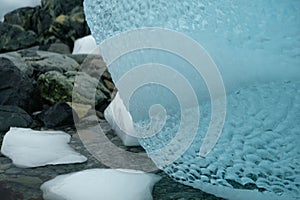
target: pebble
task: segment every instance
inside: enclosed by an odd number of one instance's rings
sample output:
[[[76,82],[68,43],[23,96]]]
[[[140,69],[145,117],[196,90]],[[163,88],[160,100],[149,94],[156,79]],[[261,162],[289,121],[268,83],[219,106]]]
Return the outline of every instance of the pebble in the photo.
[[[35,185],[39,185],[43,183],[44,182],[40,179],[36,177],[25,176],[21,175],[22,176],[19,176],[15,178],[10,178],[7,180],[14,182],[26,185],[26,186]]]
[[[11,163],[7,163],[5,164],[0,164],[0,170],[5,170],[9,169],[12,165]]]
[[[7,174],[20,174],[22,171],[22,169],[14,167],[8,169],[4,172]]]
[[[0,164],[2,164],[11,163],[12,161],[8,158],[3,156],[3,158],[1,155],[0,160]]]

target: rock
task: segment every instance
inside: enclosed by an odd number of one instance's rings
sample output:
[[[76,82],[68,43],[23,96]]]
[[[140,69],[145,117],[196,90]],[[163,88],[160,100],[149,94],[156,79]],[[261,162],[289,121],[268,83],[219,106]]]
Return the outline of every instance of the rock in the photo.
[[[75,7],[72,11],[69,16],[64,14],[62,14],[56,17],[54,21],[51,25],[49,29],[49,33],[54,35],[56,37],[65,42],[73,49],[73,45],[76,39],[84,36],[90,33],[89,29],[86,23],[82,7]]]
[[[96,55],[90,54],[92,55],[80,54],[73,54],[68,56],[70,57],[77,61],[80,65],[80,70],[93,77],[97,79],[101,79],[102,84],[112,93],[115,88],[115,86],[113,82],[110,74],[107,69],[106,63],[104,62],[102,57],[100,55]]]
[[[17,106],[23,109],[29,113],[41,109],[41,100],[37,86],[34,80],[30,78],[17,67],[15,66],[13,62],[6,58],[0,56],[0,105],[8,105]]]
[[[34,72],[34,70],[32,66],[25,62],[25,61],[20,54],[16,51],[14,52],[12,52],[0,54],[0,58],[5,58],[10,60],[18,69],[29,77],[32,77]]]
[[[36,177],[27,176],[21,175],[16,176],[18,177],[12,177],[6,178],[6,180],[11,182],[20,184],[25,185],[28,187],[37,187],[43,183],[43,182],[40,178]],[[19,169],[18,167],[17,169]],[[17,171],[16,169],[15,171]]]
[[[87,55],[83,61],[82,62],[80,66],[81,71],[82,71],[97,79],[99,79],[106,70],[107,72],[107,68],[106,65],[101,56],[97,55]]]
[[[1,181],[0,184],[0,189],[1,199],[4,200],[20,200],[24,199],[22,194],[18,192],[16,192],[12,190],[5,187],[6,184],[8,184],[4,181]]]
[[[91,105],[82,104],[78,103],[67,102],[69,106],[70,106],[74,109],[78,116],[80,120],[81,119],[86,116],[91,108],[92,108]]]
[[[56,71],[50,71],[41,75],[38,79],[38,83],[41,93],[42,97],[48,100],[52,103],[60,102],[60,101],[80,103],[93,105],[95,101],[95,105],[100,105],[106,99],[110,99],[110,91],[106,89],[104,85],[96,79],[91,77],[87,74],[83,72],[75,72],[70,71],[63,74]],[[75,83],[76,79],[76,84]]]
[[[61,42],[55,42],[57,43],[50,44],[48,48],[46,49],[42,49],[42,48],[39,50],[45,50],[49,52],[52,52],[62,54],[70,54],[71,52],[70,47],[67,45]]]
[[[4,170],[2,171],[9,169],[12,165],[12,163],[1,164],[0,162],[0,170]]]
[[[28,48],[36,46],[41,46],[37,49],[43,50],[47,50],[62,53],[70,53],[73,48],[73,44],[76,39],[90,34],[89,28],[86,22],[83,10],[83,0],[67,0],[63,1],[59,0],[42,0],[41,5],[33,8],[27,7],[17,9],[5,15],[3,23],[0,23],[0,52],[14,51],[20,49]],[[56,44],[53,47],[52,44]]]
[[[74,123],[74,121],[78,121],[78,116],[74,110],[66,103],[64,102],[60,102],[51,107],[47,110],[41,113],[38,117],[45,125],[47,128],[62,127],[60,126],[73,125]],[[74,119],[73,117],[74,115]]]
[[[67,79],[67,77],[63,75],[63,74],[56,71],[49,71],[44,74],[40,75],[37,81],[41,94],[41,96],[45,99],[49,101],[53,104],[62,101],[72,101],[72,94],[73,86],[71,81]]]
[[[69,78],[74,84],[73,92],[74,92],[73,98],[73,102],[78,103],[82,103],[94,105],[92,104],[96,105],[94,106],[101,105],[105,100],[106,99],[110,99],[110,92],[102,83],[102,82],[95,78],[94,78],[83,72],[75,72],[77,73],[71,72],[67,72],[66,74]]]
[[[35,71],[36,75],[38,76],[49,71],[57,71],[63,73],[69,71],[74,71],[78,69],[79,68],[79,64],[74,60],[64,55],[59,54],[50,52],[40,51],[35,51],[21,50],[23,51],[18,51],[18,54],[20,54],[22,58],[28,65],[32,66]]]
[[[73,8],[77,6],[83,6],[83,0],[63,0],[65,1],[57,0],[41,0],[41,3],[42,7],[48,10],[52,16],[57,16],[60,14],[67,14],[72,11]]]
[[[14,106],[1,106],[0,104],[0,132],[4,132],[8,131],[10,127],[23,127],[25,128],[30,126],[32,122],[32,119],[29,114],[22,109],[18,107]]]
[[[31,28],[38,34],[40,43],[42,43],[42,38],[45,37],[49,29],[49,28],[53,21],[53,17],[54,18],[50,13],[49,9],[42,6],[43,7],[39,7],[33,15],[32,20],[32,24],[35,25]],[[50,36],[49,34],[48,37]]]
[[[27,31],[20,26],[16,25],[12,25],[4,22],[0,22],[0,52],[13,51],[20,49],[27,48],[36,45],[38,42],[36,33],[32,31],[31,30]]]
[[[21,71],[25,73],[30,77],[36,78],[40,75],[49,71],[57,71],[63,73],[69,71],[74,71],[79,69],[79,65],[76,61],[71,58],[67,56],[55,53],[35,50],[18,50],[20,51],[1,54],[0,53],[0,57],[5,57],[12,61]]]
[[[40,7],[33,7],[35,8],[29,7],[22,7],[24,8],[19,8],[13,11],[6,14],[5,14],[4,18],[4,22],[8,23],[9,24],[19,25],[20,26],[26,30],[33,30],[32,27],[33,26],[32,22],[32,18],[34,14],[38,9]]]
[[[13,167],[8,169],[4,172],[7,174],[19,174],[22,170],[22,169],[15,167]]]
[[[43,0],[42,3],[41,9],[35,13],[33,18],[36,25],[37,23],[35,30],[39,36],[40,45],[41,44],[45,45],[53,43],[61,42],[69,46],[70,49],[73,49],[73,44],[76,39],[90,34],[90,31],[86,22],[83,10],[83,0],[68,0],[64,1],[56,0]]]
[[[11,163],[1,164],[0,162],[0,170],[3,170],[4,171],[10,168],[11,168],[12,164]]]

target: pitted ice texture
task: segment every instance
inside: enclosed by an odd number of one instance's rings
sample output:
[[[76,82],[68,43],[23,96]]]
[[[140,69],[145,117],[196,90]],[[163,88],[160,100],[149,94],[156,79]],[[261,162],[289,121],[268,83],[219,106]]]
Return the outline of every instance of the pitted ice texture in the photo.
[[[210,119],[209,114],[210,105],[208,104],[202,107],[201,122],[197,134],[192,144],[184,154],[174,162],[168,166],[162,168],[166,173],[175,180],[180,182],[227,199],[263,199],[297,199],[300,195],[300,163],[299,158],[300,152],[299,143],[300,137],[299,133],[300,127],[300,82],[288,83],[281,82],[242,88],[236,92],[227,97],[227,113],[226,120],[222,134],[217,144],[207,157],[203,158],[199,156],[199,149],[207,129],[207,125]],[[177,126],[170,126],[172,123],[168,122],[169,127],[154,137],[145,139],[140,139],[141,144],[148,152],[151,158],[153,152],[162,148],[173,138],[177,130]],[[169,157],[162,154],[161,159]],[[189,112],[193,112],[192,108]],[[173,116],[172,119],[177,118]]]
[[[198,91],[194,91],[199,99],[201,118],[196,136],[192,144],[183,155],[167,166],[159,166],[175,180],[180,182],[227,199],[262,199],[300,199],[300,150],[299,146],[300,118],[300,86],[299,79],[300,69],[299,50],[300,42],[300,1],[276,1],[271,0],[235,1],[185,0],[181,1],[159,0],[84,0],[85,14],[93,36],[98,44],[109,38],[125,31],[146,27],[155,27],[166,28],[181,32],[192,38],[204,47],[212,57],[219,69],[227,92],[227,111],[225,125],[219,141],[206,158],[199,157],[198,153],[210,119],[210,106]],[[180,115],[168,114],[166,123],[161,132],[150,138],[140,139],[140,143],[151,157],[173,139],[179,126]],[[149,105],[149,100],[168,96],[155,91],[154,86],[149,85],[154,88],[154,92],[141,92],[133,107],[140,112],[146,110],[142,105]],[[120,62],[113,66],[107,65],[115,83],[132,67],[137,67],[126,62],[134,59],[127,60],[122,57]],[[183,66],[181,72],[189,82],[196,74],[189,71],[188,66]],[[165,60],[160,57],[151,59],[155,62],[172,65],[175,61],[168,55]],[[148,57],[139,56],[135,58],[138,64],[149,61]],[[125,41],[121,44],[115,44],[114,48],[130,45],[130,41]],[[193,116],[193,108],[183,111],[188,116]],[[131,112],[133,120],[139,121],[136,112]],[[172,100],[164,99],[164,103],[175,102]],[[168,155],[162,155],[162,159],[168,159]],[[180,46],[182,41],[173,41]],[[148,120],[140,123],[147,124]],[[100,50],[105,53],[105,48]],[[195,80],[192,84],[199,83]],[[128,67],[124,71],[123,66]]]

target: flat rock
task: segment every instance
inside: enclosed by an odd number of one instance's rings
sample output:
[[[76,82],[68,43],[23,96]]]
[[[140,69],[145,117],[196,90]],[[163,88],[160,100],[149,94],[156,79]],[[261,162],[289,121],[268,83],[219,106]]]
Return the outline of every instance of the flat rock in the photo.
[[[56,53],[43,51],[32,49],[27,49],[23,50],[1,54],[0,56],[8,59],[13,62],[15,66],[30,77],[36,78],[40,75],[49,71],[57,71],[62,73],[69,71],[75,71],[79,69],[79,64],[73,59],[67,56]]]

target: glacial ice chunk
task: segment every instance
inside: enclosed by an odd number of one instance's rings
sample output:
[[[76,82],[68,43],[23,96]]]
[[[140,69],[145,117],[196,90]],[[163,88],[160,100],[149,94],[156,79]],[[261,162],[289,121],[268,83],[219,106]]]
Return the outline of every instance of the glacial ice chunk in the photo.
[[[42,184],[41,189],[43,192],[43,198],[46,200],[62,199],[67,200],[81,200],[83,199],[94,200],[152,200],[152,196],[151,194],[154,184],[160,180],[159,175],[150,174],[139,171],[123,169],[91,169],[82,171],[58,176],[53,179]]]
[[[180,117],[185,116],[187,121],[194,122],[193,113],[198,107],[190,107],[179,113],[181,101],[176,101],[176,96],[170,88],[159,87],[157,81],[149,81],[148,85],[140,84],[128,99],[128,88],[134,82],[149,78],[150,70],[141,70],[139,74],[130,73],[141,67],[150,67],[158,77],[173,78],[174,85],[183,86],[178,77],[183,76],[189,81],[197,96],[201,115],[196,136],[184,154],[178,155],[178,159],[166,166],[155,163],[175,180],[180,182],[227,199],[249,199],[249,195],[257,199],[299,199],[300,195],[299,179],[300,174],[299,167],[299,112],[300,36],[300,1],[289,1],[257,0],[245,2],[239,1],[231,1],[187,0],[183,1],[151,0],[130,1],[126,0],[85,0],[84,4],[87,20],[96,41],[100,46],[105,61],[111,61],[108,55],[130,49],[107,66],[119,90],[120,98],[125,102],[129,102],[126,108],[129,112],[135,125],[149,124],[148,111],[151,105],[162,104],[167,112],[166,123],[159,133],[151,137],[139,139],[141,144],[154,161],[166,161],[177,151],[169,151],[167,155],[161,151],[165,146],[174,145],[173,149],[178,149],[185,142],[183,138],[176,138],[176,134],[182,121]],[[185,58],[167,49],[173,39],[172,47],[186,47],[186,43],[180,40],[162,35],[158,36],[155,41],[163,48],[153,50],[150,38],[156,31],[155,27],[174,30],[189,36],[205,48],[218,67],[224,83],[227,96],[226,119],[221,136],[212,151],[205,157],[199,157],[199,147],[204,137],[212,117],[211,110],[210,94],[207,90],[208,85]],[[103,45],[111,37],[126,34],[133,30],[140,34],[123,41],[118,40],[110,46]],[[157,63],[178,72],[178,76],[153,67]],[[195,49],[191,48],[183,53],[201,58],[200,54],[195,54]],[[149,27],[147,34],[148,38],[143,37],[144,32],[137,31]],[[144,49],[134,48],[145,45]]]
[[[17,167],[26,168],[36,167],[48,165],[68,164],[75,163],[81,163],[86,161],[88,159],[86,157],[74,151],[68,144],[70,141],[70,135],[62,131],[38,131],[27,128],[17,128],[11,127],[9,131],[5,134],[2,145],[1,149],[1,153],[6,156],[10,158]]]
[[[76,40],[75,39],[73,51],[72,54],[89,54],[94,53],[97,48],[96,42],[92,35],[88,35],[88,36],[83,37]]]
[[[117,93],[115,97],[108,107],[106,109],[104,115],[105,113],[105,118],[111,126],[112,128],[118,136],[122,141],[125,146],[139,146],[138,138],[137,138],[132,135],[130,135],[130,133],[134,133],[135,130],[131,115],[130,114],[127,110],[123,102],[118,93]]]

